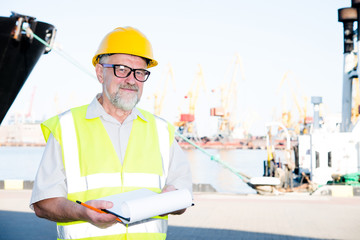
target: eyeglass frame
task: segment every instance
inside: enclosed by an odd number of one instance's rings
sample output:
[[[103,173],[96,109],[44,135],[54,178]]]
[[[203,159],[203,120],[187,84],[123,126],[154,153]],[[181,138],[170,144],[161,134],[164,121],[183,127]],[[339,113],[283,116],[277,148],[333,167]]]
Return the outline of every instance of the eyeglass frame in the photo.
[[[145,69],[134,69],[128,66],[121,64],[112,64],[98,63],[102,66],[106,68],[113,68],[114,74],[116,77],[121,78],[125,78],[129,77],[132,72],[135,74],[133,74],[135,79],[140,82],[145,82],[147,81],[149,77],[151,72]],[[118,66],[122,66],[130,69],[129,73],[125,77],[121,77],[117,75],[116,74],[116,69],[114,69]],[[140,70],[145,72],[145,76],[147,76],[148,77],[144,80],[141,80],[137,79],[135,72],[138,70]]]

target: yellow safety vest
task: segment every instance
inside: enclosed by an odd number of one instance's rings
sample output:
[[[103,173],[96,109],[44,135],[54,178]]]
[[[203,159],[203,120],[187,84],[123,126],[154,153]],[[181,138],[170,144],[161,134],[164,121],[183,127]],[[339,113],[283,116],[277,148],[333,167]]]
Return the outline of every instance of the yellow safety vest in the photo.
[[[168,172],[170,147],[174,138],[174,128],[170,124],[148,112],[138,109],[147,118],[147,122],[138,117],[134,120],[127,147],[123,164],[119,160],[112,143],[99,117],[91,119],[85,119],[88,104],[68,111],[44,122],[41,126],[46,142],[51,132],[62,148],[62,157],[66,175],[68,192],[67,196],[69,200],[74,201],[78,200],[83,202],[111,195],[143,188],[147,188],[159,193],[164,186]],[[106,229],[101,229],[87,222],[81,221],[62,223],[57,223],[58,233],[58,239],[94,239],[98,240],[107,239],[166,239],[167,217],[156,217],[138,224],[125,225],[118,223]]]

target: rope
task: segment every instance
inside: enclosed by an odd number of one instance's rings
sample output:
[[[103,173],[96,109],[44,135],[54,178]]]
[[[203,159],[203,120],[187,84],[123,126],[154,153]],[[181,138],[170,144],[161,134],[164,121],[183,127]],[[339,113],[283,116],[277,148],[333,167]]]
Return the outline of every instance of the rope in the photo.
[[[44,45],[50,49],[54,51],[65,59],[71,63],[76,67],[85,73],[93,78],[97,79],[92,72],[85,68],[73,58],[70,55],[59,49],[56,49],[38,36],[32,31],[30,27],[27,27],[23,26],[23,30],[26,31],[27,36],[31,37],[29,38],[34,38]]]
[[[245,182],[247,182],[244,178],[241,173],[240,173],[235,169],[226,163],[222,161],[219,157],[216,156],[211,154],[204,149],[197,145],[193,142],[185,137],[181,134],[177,132],[175,132],[175,134],[193,146],[199,150],[206,155],[210,157],[211,160],[216,162],[218,163],[229,170],[237,176],[242,180]]]
[[[28,27],[23,26],[23,30],[25,30],[27,34],[34,38],[47,47],[52,50],[53,50],[65,59],[81,70],[85,73],[96,79],[96,77],[89,71],[80,64],[73,58],[69,55],[67,54],[63,51],[55,49],[51,46],[45,41],[38,36]],[[226,163],[222,161],[219,157],[216,156],[211,154],[204,149],[197,145],[193,142],[188,139],[181,134],[177,132],[175,132],[175,134],[196,148],[206,155],[209,156],[211,160],[216,162],[224,167],[229,170],[242,180],[245,182],[249,182],[243,178],[244,174],[239,173],[238,171]]]

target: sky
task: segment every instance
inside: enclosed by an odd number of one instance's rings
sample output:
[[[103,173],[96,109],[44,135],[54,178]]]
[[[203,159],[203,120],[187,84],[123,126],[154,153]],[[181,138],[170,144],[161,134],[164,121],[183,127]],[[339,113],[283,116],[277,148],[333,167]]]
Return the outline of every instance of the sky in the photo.
[[[57,31],[55,46],[79,62],[91,75],[84,73],[54,51],[42,56],[27,80],[4,120],[3,125],[8,123],[11,115],[31,113],[34,119],[42,120],[73,107],[90,103],[97,93],[101,91],[101,85],[97,82],[91,60],[102,38],[113,29],[120,26],[132,26],[143,32],[152,44],[155,58],[160,64],[152,69],[150,79],[146,82],[143,95],[138,107],[154,111],[154,94],[166,94],[161,116],[172,122],[179,121],[179,113],[188,113],[188,98],[186,98],[201,66],[205,87],[199,89],[195,117],[198,131],[200,136],[216,134],[218,118],[210,115],[210,108],[221,106],[220,91],[223,86],[228,86],[234,77],[236,96],[228,94],[232,106],[231,113],[240,126],[245,126],[252,135],[265,135],[265,123],[279,120],[283,111],[291,111],[294,120],[298,118],[299,112],[294,100],[294,95],[303,109],[304,105],[312,116],[311,96],[321,96],[324,104],[323,111],[324,117],[341,114],[343,47],[343,24],[338,22],[338,8],[350,7],[351,0],[312,1],[266,0],[249,1],[239,0],[190,0],[174,1],[170,0],[136,1],[109,0],[97,1],[81,0],[75,1],[65,0],[52,3],[40,0],[14,0],[1,2],[0,16],[10,17],[11,11],[35,17],[39,21],[50,23],[56,27]],[[166,75],[170,65],[173,70],[173,80]],[[241,64],[234,64],[237,55]],[[282,78],[287,72],[287,79],[282,83]],[[305,106],[304,97],[308,99]]]

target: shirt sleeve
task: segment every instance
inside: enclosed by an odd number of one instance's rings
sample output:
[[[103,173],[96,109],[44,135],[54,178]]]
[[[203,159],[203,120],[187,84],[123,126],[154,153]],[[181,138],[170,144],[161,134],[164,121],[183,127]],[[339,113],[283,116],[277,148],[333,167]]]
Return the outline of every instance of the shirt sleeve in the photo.
[[[33,209],[33,204],[39,201],[50,198],[61,197],[67,197],[67,190],[65,170],[62,161],[61,146],[53,136],[51,133],[46,145],[37,173],[34,183],[32,194],[30,202],[30,208]]]
[[[166,181],[166,185],[172,185],[177,189],[188,189],[192,194],[192,176],[189,162],[187,157],[175,139],[174,139],[173,143],[171,146],[170,153],[170,157],[169,170],[168,177]]]

